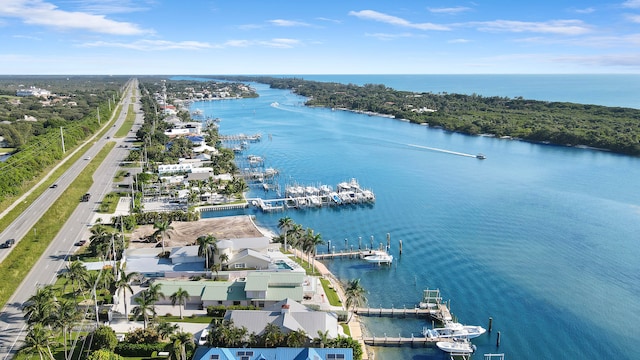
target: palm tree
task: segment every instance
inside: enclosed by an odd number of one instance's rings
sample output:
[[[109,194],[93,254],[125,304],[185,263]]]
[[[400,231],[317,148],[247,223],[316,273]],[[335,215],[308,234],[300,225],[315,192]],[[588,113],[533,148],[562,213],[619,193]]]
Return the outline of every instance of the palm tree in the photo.
[[[272,323],[268,323],[265,328],[263,333],[264,343],[266,347],[277,347],[283,342],[284,336],[280,327]]]
[[[215,276],[214,280],[217,280],[218,278],[218,274],[221,269],[221,264],[219,263],[215,263],[217,264],[213,264],[211,268],[211,271],[215,272],[216,276]]]
[[[321,234],[314,234],[313,229],[307,229],[303,242],[303,249],[307,254],[308,258],[307,261],[311,266],[311,255],[313,255],[315,261],[315,257],[317,246],[324,244],[324,242],[321,237]],[[315,271],[314,267],[311,268]]]
[[[179,324],[173,324],[169,322],[162,320],[157,324],[156,329],[161,339],[165,339],[169,337],[175,333],[179,328]]]
[[[129,319],[128,314],[127,308],[126,293],[128,291],[131,293],[133,293],[130,283],[138,274],[137,272],[131,272],[127,275],[124,271],[120,271],[120,278],[117,280],[115,285],[117,290],[116,291],[119,296],[122,292],[123,297],[125,312],[127,317],[127,321]]]
[[[366,301],[365,295],[367,291],[362,287],[360,283],[360,279],[354,279],[349,282],[345,290],[346,302],[345,304],[347,308],[347,310],[352,309],[347,323],[350,322],[353,315],[353,310],[358,307],[362,306]]]
[[[40,323],[35,323],[29,330],[24,340],[24,346],[21,351],[23,351],[28,354],[38,354],[41,360],[47,359],[54,360],[50,347],[52,343],[52,333]]]
[[[168,235],[168,231],[173,229],[173,227],[169,224],[172,222],[164,220],[166,221],[159,221],[154,223],[154,229],[158,229],[153,233],[152,237],[156,238],[159,236],[161,237],[162,245],[162,251],[164,254],[165,250],[165,244],[164,240],[166,235],[169,239],[171,235]]]
[[[180,319],[183,319],[182,309],[185,305],[190,295],[189,294],[186,290],[183,290],[180,286],[179,289],[174,293],[170,296],[171,302],[174,307],[176,303],[181,307],[179,308],[180,314]]]
[[[284,240],[284,250],[286,253],[287,249],[287,232],[291,229],[294,224],[294,222],[291,218],[287,216],[287,217],[280,218],[278,223],[278,227],[283,230]]]
[[[318,337],[314,338],[313,341],[321,348],[323,348],[330,343],[329,333],[328,330],[324,332],[323,332],[319,330],[316,332],[318,333]]]
[[[77,281],[78,284],[78,290],[81,290],[81,285],[85,280],[88,275],[88,272],[85,265],[81,262],[78,259],[70,263],[67,263],[67,270],[62,276],[71,281],[72,285],[72,291],[75,296],[76,290],[75,285]]]
[[[227,265],[224,265],[229,261],[229,257],[227,253],[222,253],[220,254],[219,254],[218,258],[223,268]]]
[[[216,243],[217,239],[211,234],[206,235],[202,235],[196,239],[198,246],[199,244],[198,252],[198,256],[205,258],[205,269],[209,269],[209,261],[213,252],[211,251],[214,247],[216,251],[217,249]]]
[[[54,315],[57,309],[57,305],[53,289],[53,285],[47,285],[37,289],[35,294],[30,297],[23,308],[24,316],[27,320],[27,324],[33,324],[35,323],[47,326],[52,324]]]
[[[180,332],[176,334],[171,336],[170,338],[172,342],[170,356],[170,360],[187,360],[187,349],[190,353],[195,347],[195,343],[193,339],[193,334],[185,332]]]
[[[164,293],[162,293],[160,289],[162,285],[161,283],[156,283],[154,282],[149,285],[148,289],[144,291],[148,297],[152,300],[152,305],[151,303],[153,315],[154,319],[155,317],[156,312],[155,309],[155,303],[161,299],[165,299],[166,298]]]
[[[149,313],[155,317],[155,310],[153,306],[155,302],[149,295],[147,291],[143,291],[140,295],[133,299],[138,305],[132,309],[132,313],[136,318],[141,315],[143,316],[143,328],[146,329],[149,318]]]
[[[300,330],[290,331],[286,336],[286,346],[294,348],[303,347],[308,338],[307,333],[302,329],[298,329]]]
[[[54,322],[55,328],[58,328],[62,330],[64,339],[64,345],[65,359],[68,359],[67,338],[71,335],[71,331],[73,324],[81,320],[83,316],[78,310],[74,301],[67,300],[63,300],[58,302],[58,307],[55,313],[54,318]]]

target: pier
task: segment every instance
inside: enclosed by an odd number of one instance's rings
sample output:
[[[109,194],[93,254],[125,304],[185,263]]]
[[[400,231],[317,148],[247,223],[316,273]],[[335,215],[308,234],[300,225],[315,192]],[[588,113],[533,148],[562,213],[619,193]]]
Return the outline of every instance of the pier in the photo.
[[[363,337],[363,340],[366,345],[375,346],[402,346],[406,345],[417,346],[428,346],[435,345],[436,342],[441,341],[450,341],[450,339],[446,339],[419,337],[390,337],[386,336],[382,337],[377,337]]]

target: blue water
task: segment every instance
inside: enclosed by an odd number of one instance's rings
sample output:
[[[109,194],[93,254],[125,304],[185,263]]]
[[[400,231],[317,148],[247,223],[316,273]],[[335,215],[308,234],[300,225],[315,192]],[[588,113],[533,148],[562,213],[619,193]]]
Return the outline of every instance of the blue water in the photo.
[[[493,332],[473,340],[478,348],[476,359],[489,352],[506,353],[506,359],[640,359],[640,329],[640,247],[637,240],[640,233],[640,159],[603,152],[462,135],[384,118],[303,106],[303,99],[290,93],[254,83],[261,96],[255,99],[196,103],[192,107],[203,109],[207,115],[221,118],[221,134],[263,133],[263,141],[251,144],[247,153],[263,156],[267,165],[281,170],[280,183],[334,184],[353,178],[376,193],[376,205],[280,212],[267,215],[250,209],[259,224],[277,232],[277,220],[286,215],[303,226],[312,228],[339,249],[357,245],[359,236],[367,246],[373,235],[376,247],[390,234],[394,264],[389,268],[348,259],[327,261],[328,268],[342,280],[360,278],[371,306],[414,307],[425,288],[439,288],[460,322],[487,326],[489,317],[493,317]],[[426,321],[411,319],[366,318],[367,329],[377,336],[418,335]],[[376,359],[444,359],[443,354],[435,348],[376,348]],[[472,154],[485,153],[486,161],[412,147],[408,143]],[[274,197],[256,188],[249,196]],[[403,240],[403,255],[398,254],[398,241]],[[501,346],[496,347],[497,332],[501,333]],[[526,83],[513,90],[525,91]]]

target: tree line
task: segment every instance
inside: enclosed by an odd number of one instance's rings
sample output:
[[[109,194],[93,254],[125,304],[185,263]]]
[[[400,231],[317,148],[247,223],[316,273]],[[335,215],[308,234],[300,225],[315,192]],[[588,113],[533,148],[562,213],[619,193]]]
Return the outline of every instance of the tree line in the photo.
[[[301,78],[286,78],[235,76],[216,76],[216,78],[238,81],[254,81],[268,84],[273,88],[290,90],[297,94],[307,97],[306,105],[382,114],[416,123],[439,127],[448,130],[473,135],[486,134],[502,137],[506,136],[533,142],[540,142],[566,146],[582,145],[635,156],[640,155],[640,109],[560,102],[529,100],[520,97],[512,98],[506,97],[424,92],[399,91],[379,84],[366,84],[362,86],[329,82],[308,81]]]

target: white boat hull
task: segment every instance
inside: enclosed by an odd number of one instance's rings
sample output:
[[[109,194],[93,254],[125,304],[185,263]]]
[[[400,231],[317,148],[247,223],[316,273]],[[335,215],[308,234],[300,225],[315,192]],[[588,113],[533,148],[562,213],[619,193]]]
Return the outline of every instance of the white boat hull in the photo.
[[[442,341],[435,344],[441,350],[449,353],[464,354],[470,354],[475,351],[474,347],[471,343],[467,342],[452,342]]]

